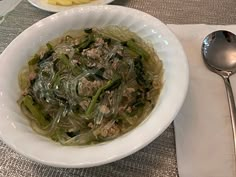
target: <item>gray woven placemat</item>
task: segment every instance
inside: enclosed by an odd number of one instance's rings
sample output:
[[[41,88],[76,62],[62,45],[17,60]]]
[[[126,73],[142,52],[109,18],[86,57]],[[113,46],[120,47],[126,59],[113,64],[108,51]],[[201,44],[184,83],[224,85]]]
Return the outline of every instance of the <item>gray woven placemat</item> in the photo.
[[[171,125],[164,133],[148,146],[133,155],[116,162],[98,167],[85,169],[64,169],[51,167],[36,163],[18,154],[9,148],[0,140],[0,177],[47,177],[51,176],[66,177],[71,177],[75,176],[84,177],[124,177],[177,177],[177,167],[175,146],[174,131],[173,125]],[[113,4],[126,6],[136,8],[146,12],[158,18],[166,23],[197,23],[220,24],[231,24],[236,22],[236,15],[234,12],[236,5],[236,1],[230,0],[220,1],[222,0],[118,0],[111,4]],[[32,6],[25,0],[13,11],[9,14],[4,22],[0,26],[0,53],[4,50],[7,45],[20,33],[25,29],[37,21],[51,14],[51,13],[40,10]]]

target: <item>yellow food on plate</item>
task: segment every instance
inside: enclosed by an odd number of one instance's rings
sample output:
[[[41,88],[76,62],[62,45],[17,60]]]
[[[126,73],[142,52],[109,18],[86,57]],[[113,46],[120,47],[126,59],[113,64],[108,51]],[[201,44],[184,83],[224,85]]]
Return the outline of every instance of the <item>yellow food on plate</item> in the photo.
[[[56,5],[69,6],[75,4],[83,4],[88,3],[94,0],[49,0],[47,1],[49,4]]]
[[[92,1],[93,0],[72,0],[73,3],[78,4],[88,3]]]
[[[48,0],[48,3],[54,5],[58,4],[57,3],[56,0]]]

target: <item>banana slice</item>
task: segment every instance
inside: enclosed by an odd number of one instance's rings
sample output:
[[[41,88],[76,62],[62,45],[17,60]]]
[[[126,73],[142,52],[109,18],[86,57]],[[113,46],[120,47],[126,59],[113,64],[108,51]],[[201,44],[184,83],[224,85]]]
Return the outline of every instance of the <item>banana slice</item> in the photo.
[[[75,4],[83,4],[88,3],[94,0],[49,0],[47,1],[49,4],[56,5],[69,6]]]
[[[57,4],[65,6],[69,6],[73,4],[72,1],[73,0],[56,0],[57,2]]]
[[[57,3],[57,0],[48,0],[48,3],[54,5],[58,4]]]
[[[91,2],[91,0],[73,0],[71,1],[75,4],[82,4]]]

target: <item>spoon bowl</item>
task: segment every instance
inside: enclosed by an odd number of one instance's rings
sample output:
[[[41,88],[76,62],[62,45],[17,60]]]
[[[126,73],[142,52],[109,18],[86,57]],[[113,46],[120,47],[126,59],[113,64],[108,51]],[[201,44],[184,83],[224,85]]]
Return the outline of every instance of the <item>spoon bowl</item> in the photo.
[[[202,51],[204,61],[208,68],[217,73],[220,74],[219,72],[227,73],[231,75],[232,74],[236,72],[236,37],[233,33],[226,31],[217,31],[210,34],[203,40]]]
[[[236,112],[234,98],[233,93],[230,82],[229,77],[236,72],[236,36],[232,33],[228,31],[224,31],[222,30],[220,31],[216,31],[210,34],[203,40],[202,49],[202,53],[203,59],[207,67],[212,71],[216,73],[222,77],[224,81],[228,100],[231,120],[233,133],[234,144],[234,148],[235,160],[236,158]]]

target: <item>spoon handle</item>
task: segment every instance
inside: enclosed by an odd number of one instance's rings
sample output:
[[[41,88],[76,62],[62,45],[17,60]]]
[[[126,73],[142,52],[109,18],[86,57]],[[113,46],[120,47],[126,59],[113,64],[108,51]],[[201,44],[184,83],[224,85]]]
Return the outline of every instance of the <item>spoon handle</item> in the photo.
[[[232,88],[230,82],[229,77],[223,77],[226,89],[227,96],[229,105],[230,114],[232,125],[233,134],[234,144],[234,152],[236,156],[236,111],[234,98]]]

